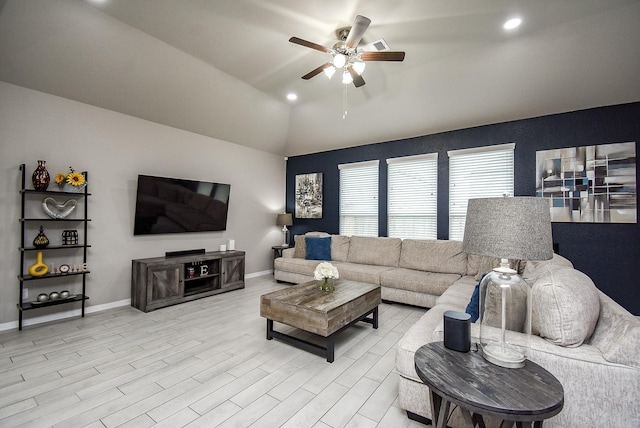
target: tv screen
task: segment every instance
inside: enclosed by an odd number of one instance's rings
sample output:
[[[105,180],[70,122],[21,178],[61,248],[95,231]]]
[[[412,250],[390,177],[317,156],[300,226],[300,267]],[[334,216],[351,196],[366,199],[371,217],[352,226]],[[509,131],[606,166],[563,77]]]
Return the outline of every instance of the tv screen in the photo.
[[[230,185],[218,183],[139,175],[138,179],[134,225],[134,235],[219,231],[226,230]]]

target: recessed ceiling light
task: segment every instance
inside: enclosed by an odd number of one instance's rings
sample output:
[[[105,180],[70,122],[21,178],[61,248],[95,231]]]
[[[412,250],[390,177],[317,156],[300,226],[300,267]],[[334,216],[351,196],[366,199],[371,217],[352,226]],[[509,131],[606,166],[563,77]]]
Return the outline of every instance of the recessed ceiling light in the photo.
[[[287,95],[287,99],[291,101],[294,101],[298,99],[297,94],[293,93],[288,93]]]
[[[522,22],[521,18],[511,18],[504,23],[503,28],[506,30],[511,30],[516,28],[520,26]]]

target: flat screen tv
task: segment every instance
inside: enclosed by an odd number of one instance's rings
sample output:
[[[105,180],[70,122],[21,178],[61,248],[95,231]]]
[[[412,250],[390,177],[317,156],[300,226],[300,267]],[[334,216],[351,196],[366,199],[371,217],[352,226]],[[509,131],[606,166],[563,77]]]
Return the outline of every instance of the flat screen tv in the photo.
[[[137,190],[134,225],[134,235],[219,231],[226,230],[230,185],[217,183],[141,175],[138,175]]]

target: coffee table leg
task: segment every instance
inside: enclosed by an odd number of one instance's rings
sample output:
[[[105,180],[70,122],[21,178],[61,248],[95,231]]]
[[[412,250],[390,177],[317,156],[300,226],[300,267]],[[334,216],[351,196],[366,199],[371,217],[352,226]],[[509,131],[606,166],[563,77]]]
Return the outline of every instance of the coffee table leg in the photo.
[[[378,307],[375,307],[373,311],[373,327],[374,329],[378,329]]]
[[[326,358],[327,362],[331,363],[334,362],[335,337],[335,334],[332,334],[327,337],[326,346]]]
[[[273,336],[272,337],[273,327],[273,320],[269,319],[267,319],[266,335],[266,339],[268,340],[272,340]]]

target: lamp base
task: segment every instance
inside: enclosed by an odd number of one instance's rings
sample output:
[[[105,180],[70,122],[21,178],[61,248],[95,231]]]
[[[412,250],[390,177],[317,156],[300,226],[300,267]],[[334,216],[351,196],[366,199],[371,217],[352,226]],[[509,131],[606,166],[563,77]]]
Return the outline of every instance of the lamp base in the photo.
[[[493,364],[507,368],[519,368],[524,367],[526,358],[519,350],[509,344],[493,343],[489,343],[482,346],[482,354],[485,359]]]

